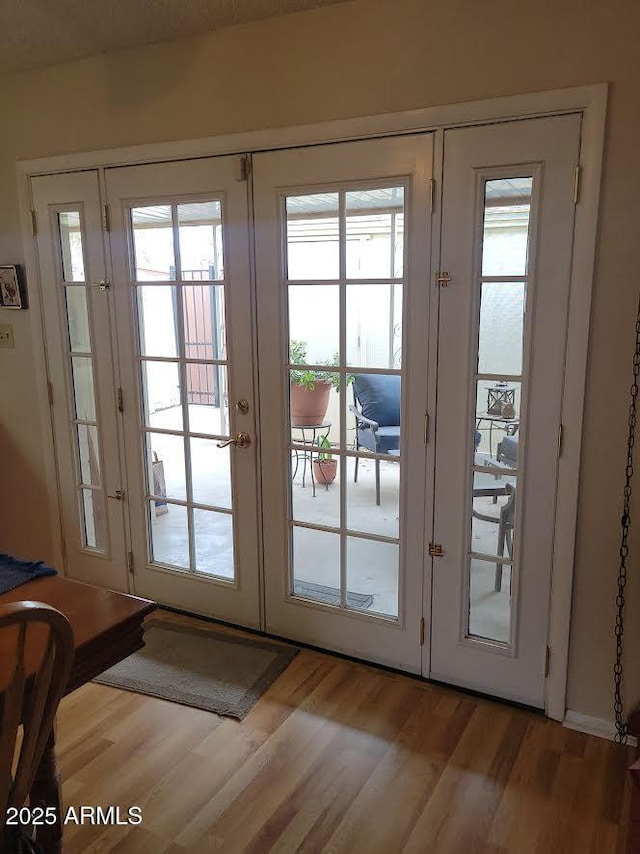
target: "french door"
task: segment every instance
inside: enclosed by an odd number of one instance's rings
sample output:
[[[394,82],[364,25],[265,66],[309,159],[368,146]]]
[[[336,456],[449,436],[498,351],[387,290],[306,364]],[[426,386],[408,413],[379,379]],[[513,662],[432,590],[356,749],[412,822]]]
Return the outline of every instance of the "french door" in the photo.
[[[128,589],[127,565],[122,495],[123,485],[120,462],[121,449],[117,408],[117,372],[113,357],[111,320],[113,295],[109,289],[103,234],[99,180],[97,170],[70,174],[38,177],[32,180],[33,202],[38,228],[36,237],[41,276],[41,290],[50,391],[50,406],[55,442],[62,541],[67,573],[72,578],[120,590]]]
[[[176,607],[257,628],[260,624],[257,525],[257,472],[247,200],[246,186],[239,178],[240,157],[228,157],[106,170],[106,185],[111,214],[111,239],[122,373],[123,415],[131,536],[136,592]]]
[[[580,116],[570,115],[255,154],[243,162],[234,156],[105,169],[103,194],[96,171],[33,179],[61,503],[68,569],[72,576],[145,595],[170,605],[537,706],[544,706],[545,663],[574,209],[574,175],[579,153]],[[299,401],[318,386],[326,399],[316,414],[301,416]],[[110,232],[101,231],[102,195],[109,204]]]
[[[256,241],[262,456],[265,490],[270,496],[264,533],[266,630],[419,673],[422,622],[425,498],[425,432],[429,307],[430,193],[433,152],[432,134],[260,154],[253,161]],[[291,399],[302,378],[325,374],[333,380],[327,412],[315,426],[303,426],[292,414]],[[337,476],[330,486],[311,480],[319,453],[337,462]]]
[[[431,652],[430,676],[536,706],[543,707],[556,488],[574,216],[574,184],[580,144],[580,116],[570,115],[445,131],[442,191],[442,242],[440,273],[450,280],[439,291],[437,434],[433,542],[442,547],[442,556],[433,557]]]

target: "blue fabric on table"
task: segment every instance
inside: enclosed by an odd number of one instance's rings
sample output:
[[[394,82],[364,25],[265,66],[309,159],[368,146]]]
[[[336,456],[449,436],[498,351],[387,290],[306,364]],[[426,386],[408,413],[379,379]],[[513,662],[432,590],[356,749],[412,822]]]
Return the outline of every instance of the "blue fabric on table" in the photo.
[[[7,592],[38,577],[58,575],[55,569],[45,565],[42,560],[33,562],[21,560],[6,553],[0,552],[0,593]]]

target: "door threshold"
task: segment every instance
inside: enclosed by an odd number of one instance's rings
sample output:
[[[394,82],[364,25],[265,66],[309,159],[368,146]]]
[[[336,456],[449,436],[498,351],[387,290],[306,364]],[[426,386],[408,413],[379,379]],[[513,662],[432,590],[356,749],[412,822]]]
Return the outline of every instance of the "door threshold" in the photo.
[[[429,678],[386,665],[320,647],[312,644],[306,643],[256,629],[249,628],[212,617],[191,612],[159,603],[158,610],[185,616],[253,635],[327,655],[375,669],[387,673],[401,676],[425,684],[444,688],[456,693],[503,705],[545,718],[547,717],[543,709],[460,686]]]

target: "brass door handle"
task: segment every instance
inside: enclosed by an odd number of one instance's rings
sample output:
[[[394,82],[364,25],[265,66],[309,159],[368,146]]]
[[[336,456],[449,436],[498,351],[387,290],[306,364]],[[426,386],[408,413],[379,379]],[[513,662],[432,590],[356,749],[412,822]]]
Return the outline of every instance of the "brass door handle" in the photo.
[[[119,489],[117,490],[116,490],[115,494],[107,494],[107,497],[110,498],[120,501],[124,501],[125,499],[125,494],[123,490]]]
[[[248,433],[244,432],[239,432],[233,437],[223,442],[217,444],[217,448],[224,448],[233,445],[240,448],[247,448],[251,443],[251,439]]]

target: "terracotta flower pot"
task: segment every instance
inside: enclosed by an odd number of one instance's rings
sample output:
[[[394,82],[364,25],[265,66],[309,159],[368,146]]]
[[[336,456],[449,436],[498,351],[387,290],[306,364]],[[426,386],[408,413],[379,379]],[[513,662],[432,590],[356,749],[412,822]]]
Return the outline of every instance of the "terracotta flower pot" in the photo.
[[[290,401],[291,405],[291,426],[311,426],[323,423],[327,411],[331,386],[331,380],[317,380],[311,390],[307,386],[291,383]]]
[[[333,458],[329,458],[327,459],[314,459],[313,462],[314,476],[317,484],[322,485],[332,484],[336,477],[337,471],[337,460]]]

